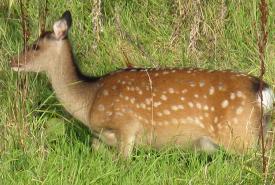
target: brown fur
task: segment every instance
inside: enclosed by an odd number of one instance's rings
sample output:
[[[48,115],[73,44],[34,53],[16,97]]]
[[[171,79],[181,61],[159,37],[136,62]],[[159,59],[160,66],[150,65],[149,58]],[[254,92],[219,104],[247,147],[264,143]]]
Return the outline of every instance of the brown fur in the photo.
[[[101,86],[98,92],[91,110],[91,125],[98,131],[102,129],[112,130],[119,133],[122,128],[130,124],[138,122],[139,131],[136,131],[137,143],[143,143],[150,144],[155,147],[160,147],[171,142],[182,146],[206,136],[216,143],[224,146],[229,149],[240,151],[255,144],[257,138],[259,123],[259,106],[256,95],[251,89],[251,85],[254,78],[244,75],[236,73],[221,71],[216,71],[212,72],[188,69],[173,69],[175,70],[163,69],[161,70],[154,69],[150,70],[144,70],[122,71],[108,76],[100,81]],[[227,99],[228,105],[223,108],[221,103]],[[209,88],[214,87],[214,93],[209,95]],[[152,93],[148,77],[148,73],[152,81]],[[231,93],[234,93],[234,99],[230,99]],[[200,88],[200,83],[205,85]],[[238,122],[233,122],[235,117]],[[215,117],[219,120],[215,122]],[[138,140],[143,138],[143,142]],[[195,122],[199,119],[200,123]]]

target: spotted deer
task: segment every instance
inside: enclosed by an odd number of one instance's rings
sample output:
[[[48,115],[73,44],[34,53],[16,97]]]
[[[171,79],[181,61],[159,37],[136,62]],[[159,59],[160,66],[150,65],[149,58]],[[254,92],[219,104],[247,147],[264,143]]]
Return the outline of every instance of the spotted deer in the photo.
[[[70,12],[66,11],[59,20],[54,23],[52,31],[42,34],[33,45],[12,60],[11,66],[14,71],[39,72],[45,72],[51,82],[53,88],[58,99],[69,113],[89,128],[96,136],[95,143],[100,140],[109,145],[118,147],[120,154],[126,157],[130,156],[134,146],[149,145],[155,148],[159,148],[169,145],[173,145],[184,148],[189,147],[205,151],[214,151],[220,146],[231,152],[245,152],[257,145],[260,129],[261,120],[260,99],[260,80],[255,77],[241,73],[226,71],[217,71],[202,69],[184,68],[180,69],[136,68],[130,68],[119,70],[101,77],[95,78],[84,76],[80,71],[73,57],[72,47],[68,38],[68,33],[72,20]],[[263,124],[266,129],[274,99],[273,92],[265,82],[262,89],[263,101]]]

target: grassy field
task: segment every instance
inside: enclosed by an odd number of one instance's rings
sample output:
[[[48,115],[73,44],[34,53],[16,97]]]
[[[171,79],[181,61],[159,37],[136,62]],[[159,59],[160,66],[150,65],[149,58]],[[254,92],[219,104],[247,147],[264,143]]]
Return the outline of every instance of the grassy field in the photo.
[[[268,184],[275,184],[275,150],[268,151],[268,174],[262,177],[261,158],[260,150],[241,156],[220,151],[212,155],[170,148],[157,151],[141,148],[136,149],[131,161],[118,160],[116,150],[102,145],[98,151],[93,151],[90,144],[91,138],[90,132],[65,112],[53,94],[49,83],[44,75],[29,74],[26,76],[12,72],[8,66],[10,58],[21,50],[23,46],[22,31],[20,23],[20,8],[18,1],[4,0],[0,2],[0,137],[0,185],[21,184],[138,184],[215,184],[219,185],[232,184],[262,184],[264,180]],[[92,75],[98,76],[128,65],[139,67],[185,67],[189,66],[213,69],[230,69],[255,75],[259,75],[259,62],[257,40],[259,25],[258,1],[231,1],[219,0],[199,1],[161,0],[121,0],[115,1],[102,0],[101,17],[97,16],[99,12],[93,4],[93,0],[72,1],[62,0],[58,1],[48,0],[48,13],[46,21],[46,29],[51,29],[53,22],[67,9],[72,12],[73,20],[73,26],[70,35],[74,48],[74,52],[83,72]],[[275,89],[275,1],[269,1],[268,40],[266,52],[266,71],[264,79]],[[25,9],[28,15],[29,25],[31,35],[30,42],[34,41],[39,35],[39,12],[42,1],[30,0]],[[275,120],[273,115],[272,123],[274,127]],[[274,131],[269,133],[274,136]]]

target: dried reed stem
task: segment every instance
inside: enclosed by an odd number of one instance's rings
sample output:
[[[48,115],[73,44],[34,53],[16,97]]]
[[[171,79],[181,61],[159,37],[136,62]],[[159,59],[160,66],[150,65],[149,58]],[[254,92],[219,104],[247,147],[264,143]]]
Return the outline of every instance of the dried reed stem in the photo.
[[[94,40],[92,45],[94,49],[96,49],[100,40],[100,33],[103,32],[103,28],[101,16],[102,16],[101,11],[101,0],[93,0],[92,7],[92,18],[93,28]]]
[[[180,0],[176,0],[175,5],[177,8],[177,13],[175,15],[174,27],[173,32],[170,38],[170,47],[174,47],[180,38],[181,33],[181,29],[183,24],[186,17],[186,13],[184,5],[183,7],[183,2]]]
[[[28,23],[27,18],[28,20],[26,9],[27,3],[28,5],[28,0],[24,1],[25,0],[19,0],[20,5],[21,19],[21,24],[23,36],[24,42],[24,49],[26,49],[28,40],[29,40],[30,35],[29,26],[28,28]]]
[[[126,37],[124,32],[122,30],[122,26],[119,14],[118,8],[116,5],[115,10],[115,24],[116,30],[121,38],[125,40],[125,36]],[[130,68],[134,66],[131,63],[127,54],[127,52],[125,52],[125,49],[122,45],[121,50],[123,55],[125,59],[124,62],[125,60],[125,64],[127,68]]]
[[[227,10],[226,0],[222,0],[220,7],[219,18],[220,25],[220,29],[223,29],[224,27],[225,17],[226,19],[228,8]]]
[[[220,21],[221,19],[223,23],[224,21],[222,20],[224,20],[227,14],[227,7],[225,1],[227,0],[222,0],[220,8]]]
[[[260,89],[261,109],[260,108],[261,115],[260,136],[262,151],[262,164],[263,168],[262,170],[264,175],[266,175],[267,169],[267,160],[265,156],[265,147],[263,119],[263,97],[262,93],[263,85],[263,78],[265,71],[265,62],[264,64],[265,56],[265,52],[267,41],[268,33],[267,29],[268,9],[267,4],[265,0],[261,0],[259,4],[260,16],[260,32],[258,40],[259,55],[260,65],[260,76],[259,74],[260,82]]]
[[[46,24],[46,20],[48,13],[48,0],[43,0],[45,1],[39,1],[39,24],[40,30],[39,28],[40,33],[38,34],[41,34],[45,32]]]
[[[121,23],[119,11],[117,5],[115,8],[115,26],[117,31],[122,39],[127,41],[130,44],[136,48],[143,57],[150,61],[153,65],[157,63],[156,62],[151,55],[148,54],[145,49],[143,45],[137,38],[133,38],[133,36],[128,33],[128,32],[124,30],[122,25]],[[129,64],[130,66],[132,65],[130,64]]]
[[[26,109],[26,101],[28,93],[28,80],[26,75],[18,74],[19,79],[17,82],[17,88],[19,89],[17,97],[20,97],[19,104],[20,105],[15,105],[16,107],[15,111],[16,110],[20,111],[20,114],[17,114],[16,118],[18,123],[20,123],[20,125],[18,128],[19,137],[19,142],[24,149],[24,141],[27,134],[29,130],[27,124],[25,124],[26,122],[26,114],[27,116]],[[24,0],[19,0],[20,6],[21,16],[22,36],[23,36],[24,50],[25,51],[27,50],[27,46],[30,35],[30,32],[28,22],[28,18],[26,6],[27,8],[29,0],[23,1]],[[26,62],[26,58],[25,56],[25,60]]]
[[[187,54],[190,55],[195,54],[197,50],[196,45],[197,47],[197,42],[199,38],[200,32],[199,34],[200,25],[202,21],[202,14],[200,8],[200,4],[201,4],[200,0],[196,0],[192,2],[194,3],[193,4],[195,13],[193,21],[191,25],[191,29],[189,39],[189,45],[187,49]]]
[[[264,184],[267,184],[268,170],[272,160],[273,152],[272,147],[274,146],[275,134],[274,130],[272,131],[270,131],[270,136],[269,134],[270,140],[269,139],[266,143],[266,148],[270,149],[268,150],[269,152],[269,157],[267,159],[267,165],[266,170],[267,168],[265,175],[265,180]],[[275,172],[271,172],[273,173],[273,179],[275,176]]]
[[[151,134],[150,142],[150,146],[152,144],[151,142],[153,141],[155,129],[154,113],[154,103],[153,88],[153,83],[149,73],[148,74],[147,68],[145,71],[148,78],[149,83],[150,87],[151,101],[151,124],[153,127]]]

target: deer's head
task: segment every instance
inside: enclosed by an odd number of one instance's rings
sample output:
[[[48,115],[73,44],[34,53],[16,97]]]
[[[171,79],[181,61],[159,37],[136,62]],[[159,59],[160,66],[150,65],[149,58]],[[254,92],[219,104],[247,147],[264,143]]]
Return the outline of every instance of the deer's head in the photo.
[[[25,71],[40,72],[47,71],[57,65],[60,60],[60,57],[65,54],[64,50],[71,50],[71,48],[68,39],[68,31],[72,24],[72,20],[71,13],[67,11],[63,13],[60,19],[56,21],[53,25],[53,31],[48,31],[40,35],[40,36],[33,44],[29,46],[21,53],[17,56],[13,58],[10,64],[12,69],[15,71]]]

